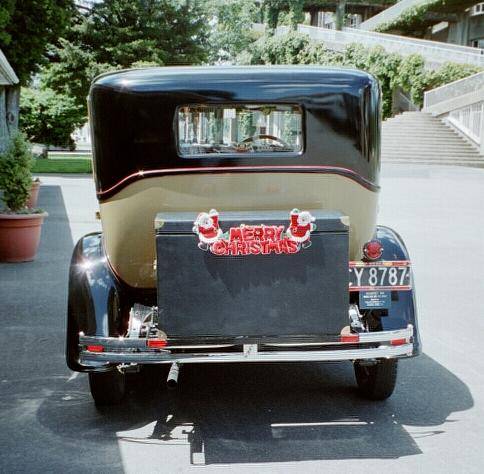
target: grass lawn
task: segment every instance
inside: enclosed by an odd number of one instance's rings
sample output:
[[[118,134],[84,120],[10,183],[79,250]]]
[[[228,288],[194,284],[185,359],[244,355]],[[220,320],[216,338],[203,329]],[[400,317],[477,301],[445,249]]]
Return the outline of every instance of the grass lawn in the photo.
[[[42,173],[92,173],[91,158],[89,155],[57,155],[55,156],[51,156],[47,159],[36,159],[31,172],[35,174]]]

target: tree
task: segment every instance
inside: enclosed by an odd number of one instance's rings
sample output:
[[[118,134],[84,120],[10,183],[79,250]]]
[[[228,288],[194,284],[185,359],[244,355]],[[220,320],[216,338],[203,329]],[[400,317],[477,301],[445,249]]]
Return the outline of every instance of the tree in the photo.
[[[27,84],[34,72],[38,71],[40,64],[46,62],[47,45],[56,42],[69,23],[73,10],[73,0],[3,0],[0,9],[0,48],[4,53],[20,80],[21,84]]]
[[[227,61],[233,61],[239,53],[248,48],[251,43],[255,40],[257,36],[252,27],[253,23],[261,20],[261,10],[259,5],[253,0],[213,0],[210,10],[213,26],[210,37],[210,58],[211,62]]]
[[[44,72],[42,80],[44,85],[62,93],[74,96],[77,104],[86,109],[86,98],[90,83],[97,74],[111,69],[128,68],[141,62],[157,65],[168,65],[202,63],[207,57],[208,22],[209,18],[207,9],[202,8],[203,2],[192,0],[104,0],[82,8],[74,18],[70,32],[52,51],[53,61]]]
[[[71,135],[72,131],[84,123],[85,119],[83,108],[75,103],[75,98],[57,93],[50,89],[35,89],[23,88],[21,93],[20,110],[20,127],[27,136],[29,140],[37,143],[41,143],[47,146],[52,145],[67,147],[73,147],[73,142]]]
[[[289,22],[292,28],[296,29],[298,23],[302,22],[304,18],[303,9],[306,2],[305,0],[264,0],[263,5],[265,7],[268,27],[273,30],[278,26],[280,15],[284,12],[288,12],[289,18]]]

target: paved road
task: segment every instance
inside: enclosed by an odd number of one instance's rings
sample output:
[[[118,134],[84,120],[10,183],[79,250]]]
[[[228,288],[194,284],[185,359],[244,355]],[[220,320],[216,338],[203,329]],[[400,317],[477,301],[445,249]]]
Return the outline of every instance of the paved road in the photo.
[[[385,403],[369,403],[355,396],[352,368],[346,364],[315,365],[200,366],[184,369],[179,393],[166,392],[160,372],[151,372],[135,380],[125,406],[97,411],[90,399],[86,377],[72,373],[65,367],[63,354],[68,264],[73,244],[82,234],[99,228],[93,217],[96,206],[91,179],[45,178],[39,202],[49,213],[37,262],[20,265],[0,265],[0,472],[129,472],[291,472],[424,472],[475,473],[484,471],[484,381],[482,357],[484,319],[479,296],[484,294],[484,170],[416,165],[411,171],[404,166],[385,164],[380,222],[395,227],[406,240],[415,264],[424,355],[402,363],[397,392]]]

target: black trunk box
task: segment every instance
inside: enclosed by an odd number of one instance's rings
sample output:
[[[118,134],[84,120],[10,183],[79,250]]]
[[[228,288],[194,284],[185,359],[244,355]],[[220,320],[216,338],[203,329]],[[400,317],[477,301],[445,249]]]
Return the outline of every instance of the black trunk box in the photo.
[[[217,256],[209,250],[199,248],[199,237],[193,230],[196,214],[189,212],[159,213],[156,218],[157,287],[160,327],[171,338],[188,338],[206,336],[229,337],[247,337],[337,335],[348,322],[348,233],[347,218],[338,212],[310,210],[316,228],[311,232],[310,247],[301,248],[295,253],[279,253]],[[224,233],[235,227],[235,236],[242,225],[259,229],[263,226],[283,226],[286,232],[290,221],[290,211],[253,211],[249,212],[220,212],[219,225]],[[295,243],[288,247],[294,251]],[[243,254],[245,247],[238,247]],[[259,241],[265,237],[259,235]]]

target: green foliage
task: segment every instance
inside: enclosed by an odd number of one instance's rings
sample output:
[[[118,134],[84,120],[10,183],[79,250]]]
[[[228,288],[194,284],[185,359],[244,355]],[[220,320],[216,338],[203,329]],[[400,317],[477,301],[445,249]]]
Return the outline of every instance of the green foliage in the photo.
[[[209,24],[209,16],[202,0],[104,0],[81,9],[74,19],[68,35],[60,41],[57,47],[52,50],[52,64],[43,71],[42,83],[46,86],[66,95],[72,95],[86,113],[86,99],[90,83],[95,76],[102,72],[130,67],[141,62],[159,65],[190,64],[203,62],[207,57],[207,43]]]
[[[259,39],[251,48],[251,54],[246,64],[296,64],[300,63],[300,56],[308,47],[310,42],[308,36],[290,30],[289,33],[283,36],[265,36]],[[239,62],[244,59],[240,58]]]
[[[304,7],[307,2],[306,0],[263,0],[262,5],[266,13],[268,29],[273,30],[277,27],[279,23],[288,24],[294,29],[295,29],[298,23],[302,23],[304,16]]]
[[[423,96],[425,91],[453,81],[466,77],[479,71],[477,67],[452,63],[446,63],[439,69],[435,71],[427,71],[424,66],[424,59],[419,55],[411,55],[406,57],[393,53],[388,53],[381,47],[367,48],[357,44],[348,45],[344,52],[335,52],[325,48],[322,43],[311,41],[308,36],[292,31],[283,36],[266,36],[261,38],[252,45],[249,52],[242,53],[238,58],[239,64],[311,64],[329,66],[350,67],[366,71],[373,75],[379,80],[382,91],[382,111],[384,119],[392,114],[392,100],[394,89],[400,88],[409,95],[413,102],[420,107],[423,103]]]
[[[8,148],[0,157],[0,187],[3,191],[3,200],[7,207],[7,211],[18,212],[24,208],[29,196],[32,185],[31,171],[32,163],[32,155],[30,146],[24,134],[18,132],[12,138]]]
[[[375,30],[379,32],[397,31],[403,33],[419,33],[423,34],[428,26],[435,23],[435,19],[428,15],[430,13],[463,13],[469,7],[475,4],[475,0],[429,0],[410,7],[402,11],[400,15],[392,21],[381,24]]]
[[[406,92],[413,103],[420,106],[423,105],[423,101],[424,91],[429,89],[428,84],[428,73],[425,69],[425,62],[422,56],[417,54],[413,54],[402,58],[401,62],[398,69],[398,74],[392,85],[399,87]]]
[[[210,5],[211,13],[215,23],[210,35],[210,62],[231,61],[242,51],[247,48],[256,39],[256,35],[252,28],[252,23],[260,21],[260,10],[257,6],[254,0],[213,0]]]
[[[426,78],[426,90],[429,90],[469,76],[477,73],[483,70],[475,66],[447,62],[438,70],[428,72]]]
[[[31,141],[48,145],[55,145],[59,146],[72,147],[73,143],[71,134],[75,128],[81,125],[85,122],[85,116],[82,107],[76,104],[74,98],[69,96],[57,93],[50,89],[35,89],[23,88],[21,93],[20,110],[19,116],[20,120],[19,126],[25,133]]]
[[[87,116],[87,104],[86,100],[89,92],[89,88],[93,79],[100,74],[122,68],[121,66],[97,62],[95,53],[81,45],[62,39],[59,47],[55,48],[54,52],[57,58],[57,62],[53,62],[47,67],[43,69],[40,76],[41,88],[54,90],[58,94],[69,97],[74,99],[76,105],[81,108],[85,117]],[[131,66],[139,67],[139,60]]]
[[[6,44],[10,42],[11,38],[10,34],[6,31],[6,27],[10,21],[11,16],[15,5],[15,0],[3,0],[0,6],[0,44]]]
[[[345,51],[344,60],[344,65],[366,71],[373,75],[379,80],[382,93],[382,111],[383,117],[387,117],[391,115],[392,109],[392,97],[395,86],[398,79],[399,69],[401,63],[402,57],[393,53],[387,53],[382,47],[366,48],[360,45],[353,44],[348,46]]]
[[[47,45],[56,42],[69,23],[73,10],[73,0],[2,0],[0,8],[0,47],[18,76],[22,84],[28,83],[32,74],[38,70],[40,64],[46,62]]]

